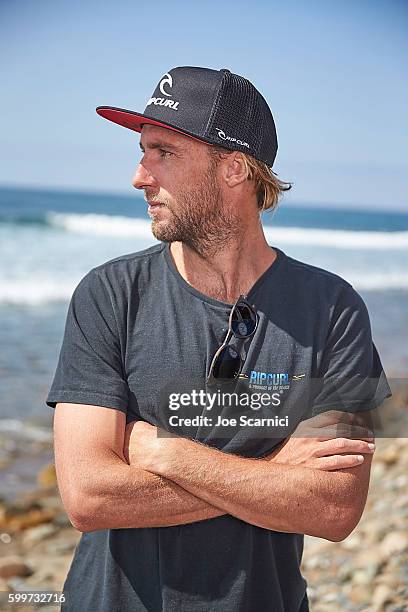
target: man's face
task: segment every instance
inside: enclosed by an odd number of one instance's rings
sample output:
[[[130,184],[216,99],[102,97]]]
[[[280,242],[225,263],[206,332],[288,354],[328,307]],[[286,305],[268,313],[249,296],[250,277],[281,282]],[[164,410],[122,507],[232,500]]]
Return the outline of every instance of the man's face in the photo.
[[[220,233],[225,238],[225,232],[231,231],[231,222],[236,220],[231,218],[225,211],[216,160],[208,154],[210,146],[167,129],[145,124],[142,129],[140,144],[143,154],[133,179],[133,187],[144,190],[145,199],[149,204],[148,213],[152,220],[152,233],[158,240],[168,242],[180,241],[200,252],[213,245],[221,238]]]

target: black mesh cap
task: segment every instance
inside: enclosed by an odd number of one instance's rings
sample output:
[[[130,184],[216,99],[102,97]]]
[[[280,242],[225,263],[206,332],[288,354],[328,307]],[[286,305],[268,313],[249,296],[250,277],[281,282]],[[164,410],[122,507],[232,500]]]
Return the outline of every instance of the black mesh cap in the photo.
[[[219,71],[200,67],[178,67],[171,70],[163,76],[147,103],[144,113],[108,106],[99,106],[96,110],[98,114],[107,119],[135,131],[140,132],[144,124],[151,124],[173,130],[213,145],[217,145],[232,150],[238,150],[248,154],[272,167],[275,160],[278,147],[276,130],[274,120],[268,105],[263,97],[250,81],[225,69]]]

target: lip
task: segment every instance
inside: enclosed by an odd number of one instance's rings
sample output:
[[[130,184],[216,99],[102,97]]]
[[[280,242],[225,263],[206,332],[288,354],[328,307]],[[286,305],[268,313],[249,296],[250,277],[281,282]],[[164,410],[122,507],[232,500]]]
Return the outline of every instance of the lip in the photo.
[[[159,206],[163,206],[164,204],[161,202],[157,202],[147,201],[149,208],[151,208]]]
[[[164,204],[160,202],[149,202],[148,200],[148,208],[147,210],[148,214],[155,214],[160,208],[164,207]]]

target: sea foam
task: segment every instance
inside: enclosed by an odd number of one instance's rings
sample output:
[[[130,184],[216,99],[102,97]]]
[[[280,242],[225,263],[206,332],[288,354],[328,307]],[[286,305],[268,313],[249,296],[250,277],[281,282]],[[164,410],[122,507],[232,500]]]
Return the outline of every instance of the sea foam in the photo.
[[[275,226],[265,225],[264,229],[267,240],[277,244],[303,245],[318,246],[350,250],[359,250],[408,249],[408,231],[393,232],[373,231],[359,231]],[[47,216],[47,222],[52,226],[72,232],[98,235],[149,238],[154,239],[151,233],[151,224],[149,220],[128,217],[94,214],[68,214],[49,212]]]

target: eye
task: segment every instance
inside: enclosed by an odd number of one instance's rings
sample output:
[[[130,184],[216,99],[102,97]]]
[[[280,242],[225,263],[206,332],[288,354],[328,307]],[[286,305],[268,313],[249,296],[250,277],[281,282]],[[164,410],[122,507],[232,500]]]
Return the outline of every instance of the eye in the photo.
[[[172,153],[163,149],[159,149],[161,159],[162,158],[167,158],[174,154],[172,154]]]

